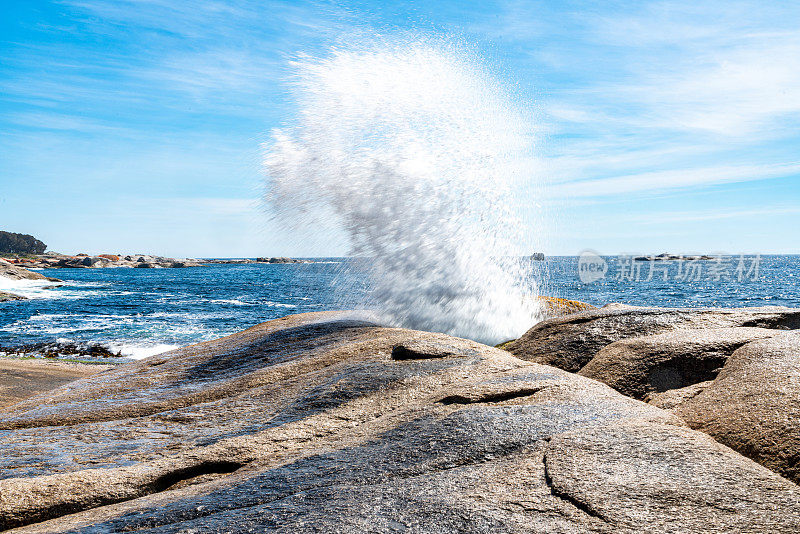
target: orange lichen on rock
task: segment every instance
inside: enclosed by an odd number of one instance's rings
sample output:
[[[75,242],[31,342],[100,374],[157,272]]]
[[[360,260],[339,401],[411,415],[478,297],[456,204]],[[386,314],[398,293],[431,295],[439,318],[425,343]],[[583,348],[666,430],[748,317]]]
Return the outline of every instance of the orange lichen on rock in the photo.
[[[547,317],[556,317],[570,314],[592,309],[596,309],[596,307],[592,305],[578,301],[570,300],[556,297],[542,296],[538,296],[537,298],[543,305],[545,313]]]

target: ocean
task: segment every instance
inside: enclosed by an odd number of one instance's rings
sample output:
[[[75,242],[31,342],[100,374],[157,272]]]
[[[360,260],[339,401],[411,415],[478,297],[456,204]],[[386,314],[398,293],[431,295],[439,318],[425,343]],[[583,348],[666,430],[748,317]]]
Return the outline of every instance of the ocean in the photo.
[[[229,335],[268,320],[296,313],[350,308],[365,300],[368,286],[346,258],[329,258],[306,264],[219,264],[183,269],[49,269],[46,274],[63,280],[63,284],[0,282],[0,289],[28,296],[29,300],[0,303],[0,348],[42,344],[99,344],[128,358],[141,358],[185,345]],[[543,294],[581,301],[597,306],[615,302],[646,306],[685,307],[734,307],[774,305],[800,307],[800,255],[771,255],[695,262],[690,271],[688,262],[632,262],[623,257],[603,257],[608,267],[604,278],[587,283],[579,280],[579,257],[565,256],[527,263]]]

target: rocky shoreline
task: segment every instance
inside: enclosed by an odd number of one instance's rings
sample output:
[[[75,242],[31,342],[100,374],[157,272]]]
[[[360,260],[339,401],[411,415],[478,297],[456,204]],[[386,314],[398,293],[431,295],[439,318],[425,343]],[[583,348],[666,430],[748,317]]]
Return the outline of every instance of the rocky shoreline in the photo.
[[[85,343],[52,341],[9,346],[0,345],[0,357],[7,357],[44,358],[53,360],[66,358],[115,359],[129,360],[121,354],[110,349],[104,344],[84,342]]]
[[[797,484],[800,310],[779,307],[739,309],[658,309],[613,305],[545,319],[502,350],[445,335],[379,326],[345,312],[322,312],[283,317],[230,336],[119,366],[0,409],[0,528],[23,527],[20,532],[147,530],[151,532],[203,531],[350,532],[412,531],[417,532],[641,532],[644,524],[648,532],[797,532],[800,528],[800,488]],[[70,454],[42,453],[53,448]]]
[[[53,253],[12,258],[0,258],[5,263],[28,269],[95,268],[177,268],[196,267],[211,264],[254,264],[263,263],[272,264],[313,263],[313,261],[281,257],[263,257],[255,259],[213,259],[173,258],[144,254],[130,254],[126,255],[104,254],[92,256],[85,254],[69,255]]]
[[[91,268],[175,268],[199,266],[204,263],[195,259],[180,259],[142,254],[125,255],[105,254],[93,256],[85,254],[69,255],[54,253],[14,258],[3,258],[6,262],[29,269]]]
[[[15,281],[22,281],[26,280],[35,281],[62,282],[59,279],[45,276],[40,273],[28,270],[29,269],[11,263],[0,258],[0,279],[3,278]],[[13,301],[27,300],[26,297],[10,292],[0,291],[0,303],[4,302]]]
[[[196,267],[213,264],[300,264],[315,263],[311,260],[298,259],[283,257],[261,257],[254,259],[212,259],[208,260],[190,259],[179,259],[148,255],[128,255],[124,256],[105,254],[94,256],[83,254],[72,256],[54,253],[19,257],[0,257],[0,279],[5,278],[16,281],[25,280],[38,281],[63,282],[60,279],[46,276],[30,269],[97,268],[179,268]],[[27,300],[27,297],[0,290],[0,302]]]

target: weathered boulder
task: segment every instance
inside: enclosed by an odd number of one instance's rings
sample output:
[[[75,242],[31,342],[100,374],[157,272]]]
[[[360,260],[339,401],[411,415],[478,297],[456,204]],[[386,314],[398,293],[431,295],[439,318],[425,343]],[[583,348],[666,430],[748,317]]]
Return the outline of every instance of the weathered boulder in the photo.
[[[679,328],[756,327],[766,328],[791,329],[800,328],[800,309],[779,307],[740,308],[734,309],[709,308],[685,309],[636,307],[617,304],[612,304],[599,309],[589,310],[562,317],[551,318],[537,324],[517,340],[502,347],[522,359],[555,366],[568,371],[577,372],[592,359],[601,348],[621,339],[656,334]]]
[[[545,317],[557,317],[571,314],[586,310],[597,309],[592,305],[578,301],[570,300],[561,298],[544,296],[538,296],[537,301],[541,304]]]
[[[764,308],[673,310],[614,307],[546,321],[530,330],[520,341],[504,346],[521,357],[578,371],[580,375],[602,381],[622,393],[672,411],[683,418],[691,427],[706,432],[721,442],[800,484],[800,404],[800,353],[797,349],[798,332],[785,332],[800,327],[800,309],[769,307]]]
[[[681,388],[668,390],[661,392],[651,392],[646,394],[643,400],[648,403],[666,410],[672,410],[679,405],[687,400],[699,394],[704,389],[714,381],[710,380],[708,381],[700,382],[687,386]]]
[[[30,525],[21,532],[189,531],[364,532],[641,532],[643,525],[650,532],[796,532],[800,527],[800,487],[687,427],[675,415],[617,393],[600,382],[515,358],[508,352],[444,335],[381,327],[333,313],[315,313],[274,320],[226,338],[187,347],[113,369],[0,410],[0,527]]]
[[[602,381],[624,394],[642,400],[648,393],[675,390],[713,379],[734,351],[749,342],[774,336],[780,332],[772,329],[742,327],[736,328],[679,329],[655,335],[629,338],[614,342],[602,348],[578,373],[584,376]]]
[[[800,484],[800,332],[786,332],[772,337],[747,343],[732,353],[716,378],[704,386],[696,394],[675,405],[674,412],[693,427],[707,433],[716,439],[767,467]]]
[[[55,266],[59,268],[88,268],[92,265],[90,261],[88,266],[85,261],[88,257],[65,257],[61,258]]]
[[[102,256],[86,256],[79,260],[80,264],[86,267],[90,267],[99,268],[105,267],[112,263],[112,260]]]

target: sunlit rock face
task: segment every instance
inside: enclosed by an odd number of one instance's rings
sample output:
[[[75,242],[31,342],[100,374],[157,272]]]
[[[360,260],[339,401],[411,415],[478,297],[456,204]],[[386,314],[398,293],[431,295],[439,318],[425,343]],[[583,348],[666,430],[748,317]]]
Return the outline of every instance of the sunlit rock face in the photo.
[[[800,408],[800,309],[774,306],[743,308],[701,308],[673,309],[610,305],[602,308],[546,320],[534,326],[519,339],[502,346],[524,360],[556,366],[605,383],[624,394],[672,411],[691,427],[707,433],[726,445],[795,482],[800,482]]]
[[[59,388],[0,411],[0,527],[27,525],[24,532],[177,531],[380,532],[403,530],[414,532],[640,532],[644,523],[651,532],[796,532],[800,527],[800,490],[796,485],[683,424],[674,414],[617,393],[600,382],[514,357],[508,352],[445,335],[378,326],[353,315],[330,312],[292,316],[259,325],[233,336],[188,347],[128,364]]]

